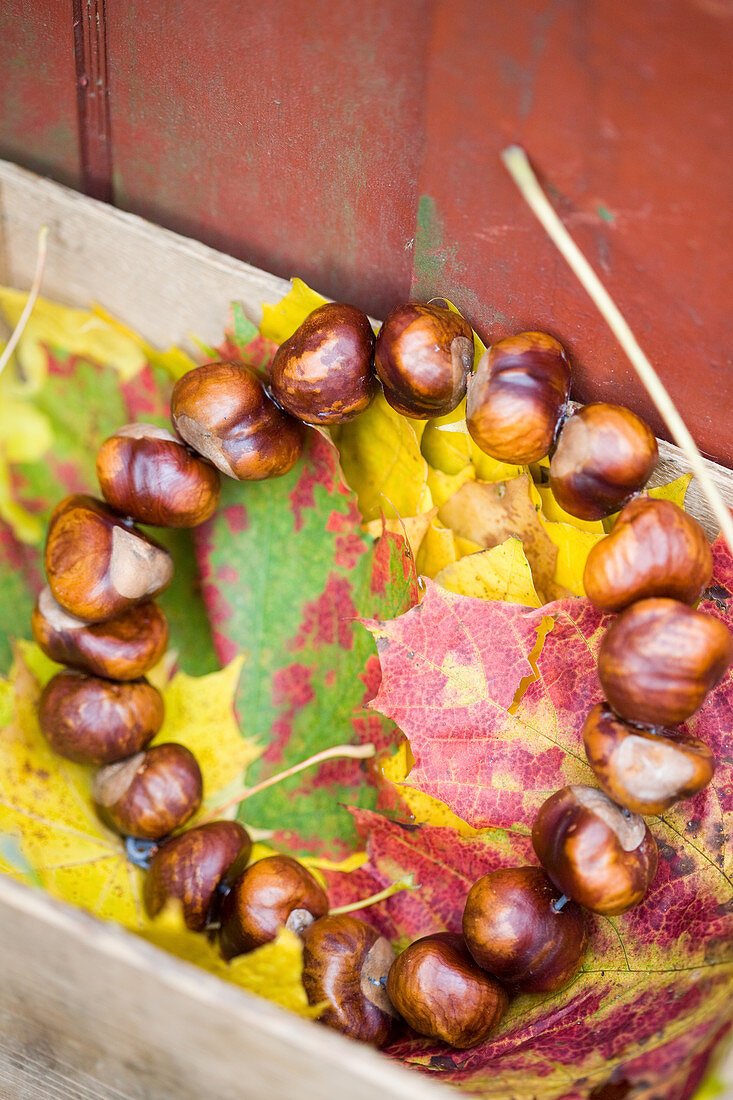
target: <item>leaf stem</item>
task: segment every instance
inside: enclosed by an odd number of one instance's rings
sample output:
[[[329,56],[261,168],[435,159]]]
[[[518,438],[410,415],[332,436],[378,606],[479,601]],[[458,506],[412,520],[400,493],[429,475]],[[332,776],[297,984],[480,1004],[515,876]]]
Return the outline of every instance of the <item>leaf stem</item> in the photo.
[[[373,757],[376,753],[375,746],[371,743],[360,745],[338,745],[315,754],[281,772],[271,776],[259,783],[246,789],[209,813],[198,824],[203,824],[215,820],[221,814],[258,793],[310,767],[334,758],[342,758],[365,759]]]
[[[733,553],[733,519],[718,489],[710,475],[691,435],[657,373],[642,350],[628,324],[608,292],[570,235],[544,193],[524,151],[520,146],[512,145],[501,152],[501,158],[523,197],[573,271],[609,326],[637,373],[677,444],[684,453],[720,525],[721,531],[729,547]]]
[[[357,911],[387,899],[397,893],[406,890],[415,890],[420,888],[414,881],[414,874],[408,874],[401,879],[391,884],[382,890],[361,900],[330,909],[328,915],[340,915]]]
[[[26,303],[15,327],[0,357],[0,375],[12,356],[18,343],[22,336],[39,294],[45,268],[47,253],[48,226],[44,225],[39,231],[36,267],[33,280]]]

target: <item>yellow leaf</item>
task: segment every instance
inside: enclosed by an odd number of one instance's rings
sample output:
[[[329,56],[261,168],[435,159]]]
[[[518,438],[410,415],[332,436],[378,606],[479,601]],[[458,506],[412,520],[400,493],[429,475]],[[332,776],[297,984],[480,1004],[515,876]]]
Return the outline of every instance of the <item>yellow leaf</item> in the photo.
[[[657,499],[668,500],[675,504],[680,508],[684,508],[686,493],[693,476],[693,473],[687,473],[671,482],[648,490],[649,496]]]
[[[342,470],[347,483],[357,494],[360,511],[365,522],[377,519],[383,511],[389,518],[415,516],[433,507],[427,483],[428,469],[420,450],[416,434],[410,422],[391,408],[380,392],[366,411],[354,420],[332,429],[332,437],[339,451]]]
[[[150,365],[163,369],[172,379],[176,380],[198,366],[197,362],[181,349],[174,345],[163,351],[159,351],[133,330],[115,318],[97,303],[93,303],[93,312],[114,330],[131,341],[142,350],[146,360]]]
[[[146,358],[137,344],[126,334],[119,331],[102,318],[89,311],[75,309],[38,298],[16,351],[16,355],[26,377],[32,380],[37,388],[45,378],[46,360],[42,345],[63,349],[70,354],[83,357],[108,365],[117,371],[124,382],[133,378],[146,363]],[[27,299],[27,293],[0,286],[0,307],[11,325],[16,325]]]
[[[498,546],[469,555],[443,569],[434,580],[443,587],[461,595],[487,600],[499,600],[534,607],[542,606],[534,587],[531,571],[520,540],[513,536]]]
[[[454,532],[457,537],[468,539],[485,549],[497,546],[513,536],[520,539],[532,573],[534,588],[542,604],[567,593],[558,591],[554,578],[556,568],[557,550],[541,523],[531,497],[532,485],[525,474],[505,482],[488,483],[481,481],[468,481],[440,507],[439,519]]]
[[[471,460],[475,469],[476,479],[487,482],[493,482],[508,481],[526,472],[524,467],[503,462],[490,457],[479,448],[473,439],[469,435],[469,446]]]
[[[52,895],[81,906],[103,918],[113,919],[128,927],[137,928],[144,919],[140,899],[141,873],[126,861],[121,840],[103,827],[94,810],[91,799],[92,769],[66,761],[53,753],[40,732],[36,715],[40,686],[18,651],[10,679],[13,701],[13,716],[0,735],[0,834],[7,845],[14,845],[20,858],[8,869],[14,877],[37,882]]]
[[[400,797],[404,800],[417,823],[453,828],[462,836],[475,836],[479,832],[459,817],[444,803],[433,797],[410,787],[405,781],[414,763],[408,740],[404,740],[393,755],[382,762],[381,769],[386,779],[396,787]]]
[[[556,548],[557,553],[553,578],[554,584],[572,595],[582,597],[585,593],[582,581],[586,561],[591,548],[606,535],[602,524],[598,523],[595,530],[588,529],[592,524],[576,525],[575,518],[570,516],[574,523],[557,522],[546,519],[542,507],[546,499],[542,489],[530,483],[529,491],[537,509],[537,517],[545,532]],[[563,512],[555,501],[554,509]],[[549,499],[554,500],[550,494]],[[556,597],[562,593],[556,593]]]
[[[154,921],[149,921],[138,932],[143,938],[161,948],[218,976],[223,979],[306,1017],[315,1018],[322,1012],[322,1006],[310,1006],[302,984],[302,945],[299,937],[284,927],[275,940],[227,963],[221,957],[217,949],[205,936],[186,930],[176,906],[167,907]]]
[[[456,554],[456,561],[468,555],[479,552],[483,549],[479,544],[469,539],[454,535],[454,543]]]
[[[379,538],[384,531],[402,535],[407,540],[414,560],[416,560],[423,539],[427,529],[437,513],[437,508],[434,508],[417,516],[403,518],[381,519],[373,520],[363,525],[366,532],[375,538]]]
[[[470,464],[454,475],[450,475],[429,467],[427,477],[429,487],[434,506],[439,508],[468,481],[476,480],[475,468]]]
[[[2,689],[3,711],[8,719],[0,739],[0,862],[9,872],[29,882],[31,876],[53,895],[136,930],[146,923],[140,899],[141,873],[126,860],[121,839],[103,826],[92,805],[91,792],[93,769],[71,763],[53,753],[40,732],[36,711],[42,686],[58,668],[31,642],[18,643],[10,682]],[[191,748],[201,765],[206,792],[212,798],[222,798],[222,786],[234,780],[241,785],[241,773],[259,751],[241,736],[233,716],[233,697],[241,664],[239,657],[223,670],[198,679],[179,672],[163,689],[167,718],[158,740],[176,740]],[[8,695],[12,696],[12,712],[8,715]],[[17,852],[13,860],[7,857],[8,850]]]
[[[417,574],[433,578],[443,569],[456,560],[456,552],[453,532],[435,519],[429,526],[422,541],[416,563]]]
[[[447,415],[427,421],[421,440],[421,451],[428,464],[434,469],[448,475],[457,475],[471,462],[470,441],[465,422],[466,403],[465,398],[457,408]]]
[[[240,654],[222,670],[196,678],[179,670],[168,684],[161,685],[156,679],[155,671],[147,675],[162,691],[165,704],[165,720],[153,743],[173,741],[183,744],[195,755],[203,774],[206,805],[210,807],[217,804],[230,793],[228,788],[233,784],[240,786],[245,769],[260,755],[261,749],[242,735],[234,714],[233,701],[244,659]]]
[[[603,522],[599,520],[591,521],[578,518],[565,511],[558,503],[548,485],[534,485],[533,487],[537,502],[543,513],[543,517],[550,521],[568,524],[582,530],[598,534],[604,534]]]
[[[48,451],[52,444],[53,436],[50,422],[47,416],[42,412],[24,402],[4,397],[0,409],[0,449],[9,463],[30,462],[38,460]]]
[[[326,303],[327,299],[309,288],[305,282],[299,278],[292,278],[291,289],[276,305],[263,304],[263,318],[260,327],[261,335],[279,345],[290,337],[313,310]]]

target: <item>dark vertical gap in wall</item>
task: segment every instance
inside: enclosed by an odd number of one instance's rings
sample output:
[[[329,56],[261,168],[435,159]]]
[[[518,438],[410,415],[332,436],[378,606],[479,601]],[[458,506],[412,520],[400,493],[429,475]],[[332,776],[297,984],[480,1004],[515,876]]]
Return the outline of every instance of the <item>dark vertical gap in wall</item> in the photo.
[[[112,153],[107,55],[106,0],[73,0],[73,27],[77,90],[77,108],[82,188],[87,195],[108,202],[114,202],[112,171]]]

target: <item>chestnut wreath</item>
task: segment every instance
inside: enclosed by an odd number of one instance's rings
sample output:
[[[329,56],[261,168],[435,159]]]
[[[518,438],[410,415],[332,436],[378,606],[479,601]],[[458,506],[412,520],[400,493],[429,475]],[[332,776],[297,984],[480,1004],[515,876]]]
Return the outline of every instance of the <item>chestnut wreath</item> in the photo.
[[[702,527],[674,504],[639,494],[657,462],[657,442],[645,421],[621,406],[596,402],[568,415],[571,371],[564,348],[546,333],[527,332],[501,340],[486,351],[473,374],[473,332],[461,315],[433,304],[406,303],[391,311],[375,339],[367,316],[353,306],[330,303],[317,308],[278,350],[265,383],[241,363],[209,363],[179,379],[170,398],[173,434],[148,424],[127,424],[101,445],[95,464],[104,501],[76,494],[61,501],[52,515],[44,554],[48,585],[39,596],[32,619],[34,637],[47,656],[68,666],[47,684],[40,701],[40,728],[57,754],[98,767],[92,791],[102,819],[128,839],[128,853],[148,869],[143,896],[151,916],[175,898],[190,930],[215,929],[226,960],[274,939],[283,925],[303,937],[303,982],[310,1004],[328,1003],[320,1021],[357,1039],[384,1046],[403,1020],[417,1032],[463,1049],[483,1042],[502,1016],[512,991],[555,991],[565,986],[581,966],[586,940],[582,906],[601,914],[620,914],[641,901],[657,871],[657,846],[643,818],[701,790],[712,778],[715,760],[704,743],[662,728],[688,719],[724,674],[733,656],[733,638],[723,623],[692,608],[711,579],[712,556]],[[211,517],[219,501],[219,473],[245,481],[281,476],[299,460],[307,425],[343,424],[366,409],[380,382],[389,405],[406,416],[424,420],[447,414],[467,395],[467,428],[477,445],[493,458],[523,466],[551,453],[550,486],[562,508],[581,519],[601,519],[622,508],[612,532],[588,556],[583,583],[589,599],[603,611],[621,611],[600,645],[599,676],[608,700],[591,709],[584,727],[585,751],[601,788],[567,786],[547,799],[537,814],[531,840],[542,867],[503,868],[481,877],[469,890],[461,936],[443,933],[419,939],[395,959],[391,945],[369,925],[346,913],[330,914],[327,894],[306,868],[285,854],[248,865],[252,841],[237,821],[213,821],[179,832],[202,804],[202,774],[190,750],[174,743],[147,747],[163,722],[162,698],[144,678],[168,644],[167,623],[153,600],[170,582],[174,566],[167,552],[134,524],[192,527]]]

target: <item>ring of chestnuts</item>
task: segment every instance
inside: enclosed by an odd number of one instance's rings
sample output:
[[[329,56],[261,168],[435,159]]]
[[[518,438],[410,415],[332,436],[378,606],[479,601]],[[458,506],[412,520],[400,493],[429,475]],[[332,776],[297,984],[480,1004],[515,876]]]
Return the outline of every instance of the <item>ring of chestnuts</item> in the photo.
[[[641,493],[658,457],[655,437],[643,420],[621,406],[595,403],[569,414],[570,365],[562,345],[546,333],[525,332],[491,345],[472,374],[473,332],[460,316],[440,306],[409,303],[394,308],[375,337],[367,316],[353,306],[327,303],[314,311],[276,353],[266,386],[241,363],[208,363],[179,379],[170,398],[173,433],[145,423],[124,426],[102,445],[95,460],[103,500],[77,494],[61,501],[51,517],[45,553],[47,581],[33,612],[32,632],[46,655],[67,666],[47,684],[40,701],[40,727],[57,754],[98,768],[92,793],[104,822],[124,836],[148,843],[144,897],[151,916],[175,899],[188,929],[217,935],[223,958],[230,959],[274,939],[283,926],[303,939],[303,983],[311,1004],[326,1003],[322,1023],[381,1047],[403,1026],[461,1049],[484,1042],[516,991],[544,993],[567,986],[581,965],[586,942],[583,907],[599,914],[619,914],[642,901],[656,872],[657,847],[643,816],[658,814],[711,782],[713,755],[702,742],[669,728],[689,718],[723,675],[733,656],[732,636],[719,621],[693,608],[712,578],[712,553],[699,523],[673,504]],[[391,945],[369,925],[346,913],[330,914],[327,894],[307,868],[284,854],[248,864],[252,842],[241,824],[223,819],[183,830],[202,802],[202,775],[193,754],[174,742],[147,747],[163,723],[163,699],[144,676],[165,650],[169,628],[154,599],[169,584],[174,566],[167,552],[135,524],[192,527],[210,518],[219,500],[220,472],[243,481],[281,476],[300,457],[307,425],[338,425],[365,410],[381,382],[388,403],[405,415],[422,420],[447,414],[467,395],[467,429],[482,451],[505,462],[528,465],[550,455],[550,487],[564,510],[588,520],[620,512],[611,533],[590,552],[583,580],[587,596],[603,612],[619,612],[601,645],[597,669],[606,698],[591,709],[584,726],[585,749],[600,788],[569,786],[548,797],[537,813],[531,840],[540,865],[497,870],[478,879],[467,896],[462,934],[438,933],[416,941],[395,959]]]

